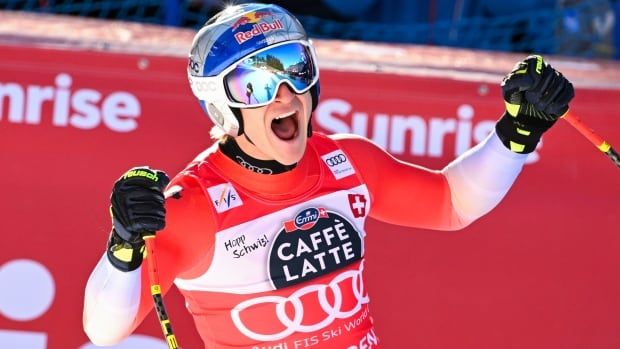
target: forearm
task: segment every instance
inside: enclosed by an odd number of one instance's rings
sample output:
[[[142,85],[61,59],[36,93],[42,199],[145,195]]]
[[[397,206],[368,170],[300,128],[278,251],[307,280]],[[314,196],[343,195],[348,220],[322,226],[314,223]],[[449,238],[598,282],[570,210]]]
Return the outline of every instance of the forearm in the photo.
[[[138,313],[140,303],[141,281],[141,268],[128,272],[123,272],[115,268],[104,255],[100,260],[91,275],[86,286],[83,317],[83,327],[90,340],[97,345],[112,345],[118,343],[133,331],[134,321]]]
[[[512,152],[505,147],[493,131],[486,139],[456,159],[442,170],[449,184],[453,208],[465,226],[492,210],[503,198],[514,183],[526,160],[527,154],[519,154]]]

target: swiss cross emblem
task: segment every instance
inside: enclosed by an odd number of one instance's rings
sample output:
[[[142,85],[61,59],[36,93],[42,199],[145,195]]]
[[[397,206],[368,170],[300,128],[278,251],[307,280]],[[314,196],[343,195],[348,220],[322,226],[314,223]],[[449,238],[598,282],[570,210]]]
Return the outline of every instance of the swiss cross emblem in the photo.
[[[365,216],[366,214],[366,204],[367,202],[365,196],[360,194],[348,194],[348,198],[351,210],[355,218],[360,218]]]

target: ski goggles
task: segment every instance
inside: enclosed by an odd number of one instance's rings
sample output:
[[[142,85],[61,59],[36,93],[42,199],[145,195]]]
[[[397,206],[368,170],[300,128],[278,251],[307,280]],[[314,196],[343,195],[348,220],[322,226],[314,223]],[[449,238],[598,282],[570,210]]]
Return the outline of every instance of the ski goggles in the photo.
[[[287,83],[295,93],[302,94],[310,90],[318,80],[318,72],[315,55],[311,46],[306,41],[289,41],[267,47],[249,54],[214,77],[201,77],[191,76],[190,81],[195,94],[199,99],[207,101],[216,99],[220,100],[224,99],[229,106],[241,108],[260,107],[268,104],[274,101],[281,83]]]

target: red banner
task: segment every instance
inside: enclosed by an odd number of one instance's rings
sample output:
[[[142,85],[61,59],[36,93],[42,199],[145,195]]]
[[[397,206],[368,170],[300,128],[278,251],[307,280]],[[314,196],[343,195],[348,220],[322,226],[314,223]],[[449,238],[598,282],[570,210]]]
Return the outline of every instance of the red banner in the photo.
[[[92,348],[83,332],[81,322],[84,287],[92,269],[103,252],[110,227],[108,208],[111,185],[128,167],[148,164],[174,174],[211,142],[208,135],[211,125],[191,94],[185,75],[185,59],[176,58],[3,46],[0,67],[0,153],[2,196],[0,202],[2,242],[0,246],[0,340],[3,348],[54,349]],[[620,280],[620,239],[617,226],[620,192],[618,169],[566,123],[560,120],[544,139],[503,203],[487,216],[460,232],[437,232],[399,228],[372,220],[368,225],[366,275],[377,332],[384,348],[617,348],[620,344]],[[498,85],[446,78],[325,70],[321,71],[321,102],[314,116],[315,128],[328,133],[347,132],[368,136],[400,159],[439,169],[487,135],[504,108]],[[571,110],[613,143],[620,144],[620,128],[616,113],[620,91],[580,88]],[[176,289],[165,298],[178,340],[185,349],[202,347]],[[166,348],[160,338],[159,324],[152,314],[122,348]],[[417,198],[402,197],[402,206]]]

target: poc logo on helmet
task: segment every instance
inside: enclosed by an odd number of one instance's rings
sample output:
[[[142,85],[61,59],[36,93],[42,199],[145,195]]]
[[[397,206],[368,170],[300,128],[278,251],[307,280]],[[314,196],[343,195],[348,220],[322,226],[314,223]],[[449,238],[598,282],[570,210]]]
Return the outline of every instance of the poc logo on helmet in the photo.
[[[193,77],[189,79],[189,80],[191,87],[197,91],[202,92],[213,92],[217,90],[217,82],[211,80],[207,81]]]

